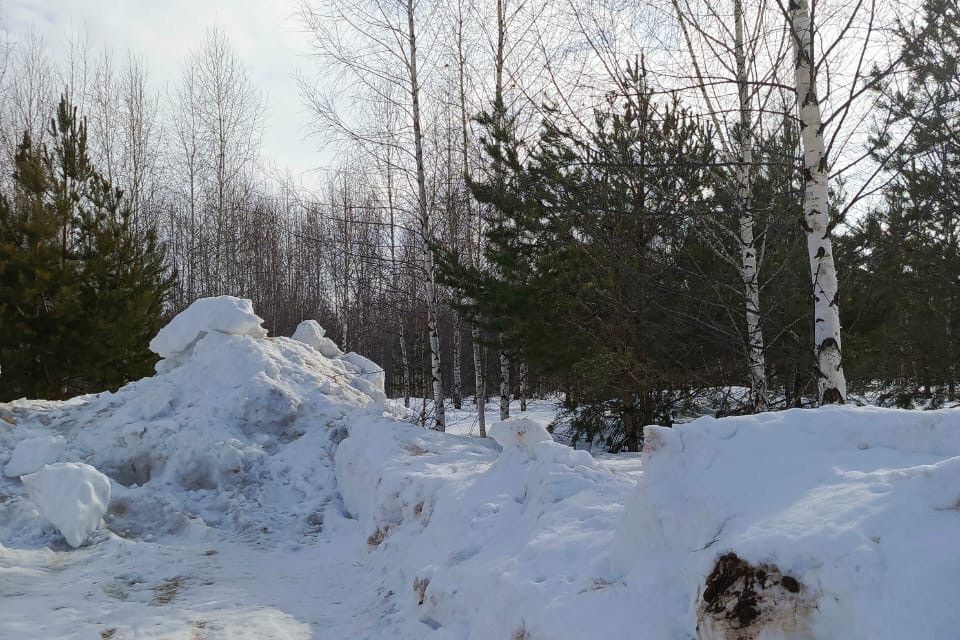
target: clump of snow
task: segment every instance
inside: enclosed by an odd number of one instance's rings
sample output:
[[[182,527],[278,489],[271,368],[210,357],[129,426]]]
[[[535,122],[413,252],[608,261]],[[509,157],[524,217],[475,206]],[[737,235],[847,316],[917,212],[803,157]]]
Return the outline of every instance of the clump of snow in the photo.
[[[542,423],[529,418],[521,416],[495,423],[489,428],[489,435],[505,449],[512,447],[518,447],[529,455],[534,453],[537,442],[553,442],[550,434]]]
[[[220,296],[197,300],[179,314],[152,339],[149,346],[150,350],[163,358],[175,358],[185,353],[201,338],[209,332],[218,332],[231,335],[245,335],[257,338],[265,337],[268,333],[262,326],[263,319],[255,314],[250,300],[229,296]]]
[[[335,342],[325,336],[325,331],[316,320],[305,320],[299,324],[292,337],[294,339],[309,345],[321,353],[326,357],[331,358],[336,358],[343,354]]]
[[[57,463],[45,466],[40,470],[21,477],[29,499],[39,507],[41,515],[61,533],[69,545],[75,548],[81,546],[99,526],[110,502],[111,487],[110,480],[92,466],[82,463]]]
[[[362,355],[352,352],[344,354],[332,340],[325,337],[325,330],[314,320],[305,320],[299,324],[291,339],[310,345],[327,359],[338,359],[353,366],[353,375],[350,379],[349,383],[362,392],[375,398],[381,406],[386,402],[384,370],[378,365]]]
[[[5,466],[3,472],[6,477],[17,477],[35,472],[47,464],[54,462],[62,455],[66,448],[66,440],[60,435],[43,435],[20,441],[15,447],[9,460]]]

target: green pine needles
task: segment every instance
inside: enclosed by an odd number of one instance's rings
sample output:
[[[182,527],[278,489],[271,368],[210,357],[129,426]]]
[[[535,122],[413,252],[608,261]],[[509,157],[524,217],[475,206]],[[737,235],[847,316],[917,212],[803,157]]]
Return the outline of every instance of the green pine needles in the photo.
[[[64,95],[49,126],[48,144],[38,144],[26,133],[17,149],[12,186],[0,195],[0,401],[26,396],[55,399],[118,387],[131,379],[150,373],[155,358],[146,345],[159,328],[174,278],[154,229],[140,227],[123,194],[98,172],[88,156],[86,125]]]

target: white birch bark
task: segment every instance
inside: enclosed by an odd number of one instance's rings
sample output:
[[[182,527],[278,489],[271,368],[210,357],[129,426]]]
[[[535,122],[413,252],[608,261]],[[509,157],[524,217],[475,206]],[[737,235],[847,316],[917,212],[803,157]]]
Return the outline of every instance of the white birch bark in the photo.
[[[751,386],[752,404],[755,411],[762,412],[768,409],[767,381],[765,369],[764,342],[760,312],[757,254],[755,245],[752,194],[753,143],[752,136],[753,127],[748,89],[747,68],[744,47],[743,5],[742,0],[734,0],[735,36],[735,51],[740,119],[738,135],[739,156],[737,160],[736,175],[737,184],[736,205],[739,212],[741,272],[745,293],[745,310],[748,345],[748,364]]]
[[[417,52],[414,4],[413,0],[407,0],[408,30],[407,34],[409,51],[408,66],[409,73],[418,194],[418,204],[423,246],[423,256],[426,280],[425,284],[428,310],[428,328],[431,362],[432,387],[434,406],[434,419],[432,428],[439,431],[445,431],[445,417],[438,319],[439,298],[435,278],[435,267],[432,252],[428,243],[431,232],[429,218],[423,148],[423,136],[421,124],[420,98],[417,63]]]
[[[466,79],[466,54],[464,46],[464,31],[463,4],[458,4],[459,11],[457,29],[458,65],[458,78],[460,109],[462,169],[464,180],[469,174],[469,145]],[[472,351],[475,377],[475,403],[478,414],[477,418],[480,437],[486,437],[485,418],[486,394],[486,385],[480,329],[474,323],[471,327]],[[477,267],[480,262],[482,235],[480,211],[477,207],[476,232],[478,241],[475,246],[472,238],[468,239],[472,264]],[[467,197],[466,202],[468,225],[468,235],[473,233],[470,229],[470,221],[472,217],[471,199]]]
[[[767,380],[765,369],[764,342],[759,300],[759,267],[756,253],[752,204],[753,123],[750,110],[745,47],[744,12],[742,0],[734,0],[735,39],[734,46],[740,127],[736,151],[721,138],[723,151],[736,162],[736,184],[735,202],[739,215],[738,243],[740,248],[740,268],[745,294],[744,306],[747,334],[747,361],[751,392],[751,403],[755,411],[766,411],[769,407]],[[718,131],[723,131],[719,116],[720,112],[708,90],[708,80],[700,66],[686,18],[677,0],[672,1],[699,86],[710,117]]]
[[[803,206],[804,225],[811,271],[814,308],[814,349],[818,374],[818,400],[820,404],[845,403],[847,392],[842,360],[837,276],[833,256],[828,206],[828,165],[824,140],[823,123],[818,99],[813,56],[813,26],[809,13],[807,0],[790,0],[789,17],[796,59],[795,76],[796,97],[801,130],[805,187]]]

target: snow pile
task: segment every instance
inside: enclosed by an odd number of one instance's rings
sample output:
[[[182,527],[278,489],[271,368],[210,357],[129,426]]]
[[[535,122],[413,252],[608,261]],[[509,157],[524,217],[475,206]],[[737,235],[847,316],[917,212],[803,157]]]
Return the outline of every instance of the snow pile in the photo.
[[[492,441],[442,434],[410,426],[356,425],[336,453],[338,483],[346,506],[360,523],[371,558],[363,562],[380,570],[385,587],[397,595],[390,633],[381,637],[457,639],[513,638],[579,639],[600,636],[595,633],[623,614],[610,607],[606,592],[615,585],[606,556],[626,496],[635,486],[631,476],[613,472],[586,453],[543,439],[544,427],[520,418],[490,427],[505,447],[501,453]]]
[[[150,347],[166,358],[157,365],[157,375],[128,384],[116,392],[85,396],[63,404],[23,402],[9,406],[17,422],[16,428],[0,429],[0,451],[14,451],[3,470],[7,476],[18,476],[55,460],[84,462],[97,468],[114,482],[114,500],[106,519],[109,526],[122,535],[152,539],[197,525],[266,536],[288,526],[300,536],[316,530],[327,508],[338,508],[332,454],[351,422],[377,420],[385,411],[382,371],[368,360],[352,353],[329,358],[303,342],[289,338],[268,338],[249,301],[226,296],[197,301],[159,332]],[[44,539],[42,532],[27,525],[32,513],[15,487],[12,500],[0,501],[0,522],[7,518],[11,525],[6,540],[0,530],[0,544],[15,541],[35,544]]]
[[[612,553],[627,564],[626,589],[637,596],[633,607],[653,638],[690,637],[696,629],[699,638],[955,638],[960,627],[960,580],[960,414],[954,411],[916,412],[869,408],[823,408],[715,420],[708,418],[671,428],[647,427],[643,478],[619,528]]]
[[[45,465],[56,461],[66,448],[66,441],[63,436],[55,435],[45,435],[20,441],[16,446],[3,472],[6,477],[17,477],[38,471]]]
[[[59,463],[47,465],[37,472],[25,475],[21,479],[29,497],[39,508],[41,515],[57,528],[69,545],[75,548],[81,546],[100,525],[110,500],[111,486],[108,478],[89,465],[78,463]]]

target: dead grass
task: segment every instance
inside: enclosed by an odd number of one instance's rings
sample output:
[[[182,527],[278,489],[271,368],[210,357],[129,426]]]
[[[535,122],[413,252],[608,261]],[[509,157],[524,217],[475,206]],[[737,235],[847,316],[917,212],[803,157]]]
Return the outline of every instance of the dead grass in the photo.
[[[154,593],[154,597],[149,604],[151,606],[162,606],[167,605],[175,600],[179,592],[184,586],[187,580],[183,575],[168,579],[158,586],[153,588]]]

